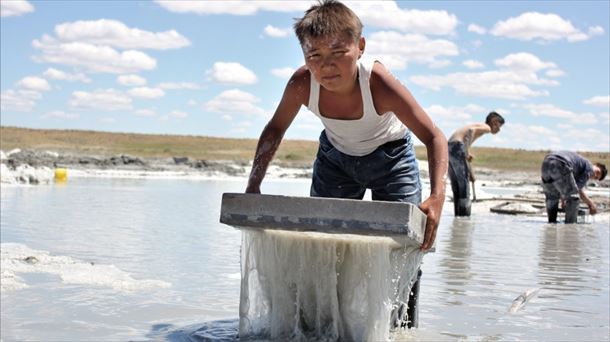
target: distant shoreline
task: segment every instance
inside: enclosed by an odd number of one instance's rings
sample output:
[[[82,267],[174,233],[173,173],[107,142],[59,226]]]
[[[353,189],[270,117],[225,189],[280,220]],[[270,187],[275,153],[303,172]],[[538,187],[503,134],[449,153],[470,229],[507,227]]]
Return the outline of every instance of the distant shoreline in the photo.
[[[117,133],[94,131],[36,129],[0,126],[0,149],[6,153],[16,148],[39,152],[50,151],[65,155],[71,155],[86,158],[96,158],[101,160],[125,156],[149,160],[186,159],[192,162],[201,161],[212,163],[247,165],[251,163],[257,143],[257,139],[238,139],[196,136],[129,133]],[[476,174],[490,170],[503,172],[509,175],[513,173],[539,174],[541,161],[548,151],[534,151],[515,149],[481,147],[473,146],[472,151],[475,156],[473,163]],[[282,143],[271,164],[283,167],[308,168],[313,164],[319,142],[315,141],[286,139]],[[610,152],[579,152],[591,160],[604,162],[610,164]],[[427,160],[425,146],[415,146],[417,160]]]

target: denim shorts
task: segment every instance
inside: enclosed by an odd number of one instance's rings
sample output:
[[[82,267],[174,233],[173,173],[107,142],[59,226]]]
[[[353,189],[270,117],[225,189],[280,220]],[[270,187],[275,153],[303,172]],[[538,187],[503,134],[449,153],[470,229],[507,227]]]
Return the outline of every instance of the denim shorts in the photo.
[[[372,200],[409,202],[417,205],[421,203],[421,185],[418,166],[410,134],[401,139],[385,143],[369,154],[364,156],[351,156],[343,153],[334,148],[323,130],[319,139],[319,147],[313,169],[312,183],[310,193],[311,197],[323,197],[357,199],[362,199],[366,189],[371,189]]]
[[[558,160],[549,158],[545,158],[541,168],[542,182],[542,186],[547,199],[554,200],[559,200],[560,197],[567,198],[573,197],[578,198],[579,196],[579,190],[572,172],[568,165]]]

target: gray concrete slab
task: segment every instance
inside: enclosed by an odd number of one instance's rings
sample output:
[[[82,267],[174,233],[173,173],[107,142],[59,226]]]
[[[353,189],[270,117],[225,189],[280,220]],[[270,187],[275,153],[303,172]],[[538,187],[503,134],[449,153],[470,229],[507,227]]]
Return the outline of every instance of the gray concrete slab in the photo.
[[[409,203],[342,199],[321,198],[235,193],[224,193],[222,199],[220,222],[239,228],[255,228],[276,229],[298,231],[312,231],[328,233],[357,234],[382,236],[405,235],[419,244],[423,242],[425,227],[426,217],[417,206]]]

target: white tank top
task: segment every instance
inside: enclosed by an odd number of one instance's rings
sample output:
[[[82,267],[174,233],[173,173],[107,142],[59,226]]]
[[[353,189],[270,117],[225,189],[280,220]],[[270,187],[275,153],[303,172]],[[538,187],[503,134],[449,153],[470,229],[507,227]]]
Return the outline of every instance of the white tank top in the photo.
[[[388,112],[379,116],[374,107],[369,81],[373,64],[368,68],[358,61],[359,81],[363,103],[363,116],[357,120],[345,120],[326,118],[320,113],[319,104],[320,85],[311,74],[310,93],[308,109],[320,118],[325,128],[326,134],[330,142],[336,149],[345,154],[355,156],[363,156],[373,152],[376,148],[385,143],[403,138],[408,133],[408,128],[395,116],[393,112]]]

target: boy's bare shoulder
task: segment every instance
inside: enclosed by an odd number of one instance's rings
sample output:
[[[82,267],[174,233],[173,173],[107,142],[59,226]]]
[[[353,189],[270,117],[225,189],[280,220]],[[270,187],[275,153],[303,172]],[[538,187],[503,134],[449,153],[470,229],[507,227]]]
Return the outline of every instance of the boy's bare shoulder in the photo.
[[[392,111],[392,108],[388,106],[396,99],[392,95],[397,93],[397,85],[401,85],[400,84],[384,65],[378,61],[375,61],[371,70],[370,80],[369,81],[371,92],[374,102],[376,108],[379,113],[383,113],[388,111]]]
[[[296,70],[290,78],[287,84],[286,89],[286,94],[295,99],[299,102],[306,105],[309,99],[310,88],[311,74],[305,65]]]
[[[294,72],[290,79],[290,82],[296,82],[300,84],[304,83],[309,84],[311,78],[311,74],[308,68],[304,65],[303,65]]]
[[[393,77],[386,67],[379,61],[375,61],[372,66],[370,78],[371,85],[375,84],[378,85],[387,85],[389,79]]]

